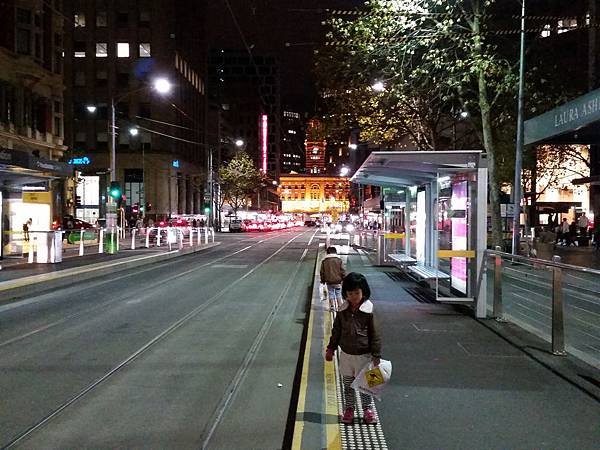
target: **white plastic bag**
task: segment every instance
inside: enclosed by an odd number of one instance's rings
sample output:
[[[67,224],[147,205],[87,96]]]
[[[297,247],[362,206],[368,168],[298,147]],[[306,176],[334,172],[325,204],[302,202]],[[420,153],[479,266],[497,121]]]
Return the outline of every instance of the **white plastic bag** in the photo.
[[[371,361],[364,366],[356,377],[351,386],[351,387],[360,392],[371,395],[381,401],[381,395],[391,376],[392,370],[392,364],[390,361],[381,359],[379,366],[374,366]]]

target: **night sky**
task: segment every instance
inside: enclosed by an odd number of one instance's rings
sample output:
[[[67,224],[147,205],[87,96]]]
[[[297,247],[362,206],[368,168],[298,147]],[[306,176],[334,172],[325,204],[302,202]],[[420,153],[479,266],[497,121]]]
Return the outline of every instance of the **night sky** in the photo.
[[[294,111],[315,113],[314,88],[312,69],[315,44],[323,42],[326,29],[321,23],[328,17],[323,9],[351,9],[362,4],[363,0],[228,0],[248,45],[258,52],[275,52],[282,62],[281,73],[282,105],[284,109],[290,108]],[[243,41],[235,25],[225,0],[208,1],[208,40],[211,48],[244,49]]]

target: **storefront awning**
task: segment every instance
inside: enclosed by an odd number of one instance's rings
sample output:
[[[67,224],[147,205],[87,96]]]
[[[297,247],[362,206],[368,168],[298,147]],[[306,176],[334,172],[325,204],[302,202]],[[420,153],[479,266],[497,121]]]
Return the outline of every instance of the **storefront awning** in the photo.
[[[590,92],[543,114],[528,120],[524,124],[525,129],[524,144],[592,144],[600,142],[600,89]]]
[[[438,176],[443,176],[452,172],[482,168],[487,168],[487,163],[482,151],[476,150],[454,151],[381,151],[371,153],[351,179],[351,182],[364,185],[393,186],[401,187],[419,185],[434,181]]]
[[[0,178],[5,186],[16,186],[38,182],[50,179],[65,177],[73,175],[73,167],[65,162],[44,159],[36,157],[29,153],[24,151],[2,148],[0,148]]]

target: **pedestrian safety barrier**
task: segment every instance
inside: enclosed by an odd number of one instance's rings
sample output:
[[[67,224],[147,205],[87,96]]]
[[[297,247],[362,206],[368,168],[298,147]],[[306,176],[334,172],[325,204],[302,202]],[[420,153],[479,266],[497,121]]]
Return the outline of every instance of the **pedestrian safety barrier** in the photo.
[[[100,255],[106,251],[105,244],[118,251],[122,248],[129,249],[159,247],[170,251],[174,248],[181,249],[206,244],[215,240],[215,234],[213,228],[203,227],[199,228],[167,227],[154,227],[123,229],[114,226],[112,229],[103,228],[49,231],[30,231],[28,240],[24,242],[23,254],[28,256],[28,263],[53,263],[62,261],[63,247],[63,240],[78,247],[78,256],[95,253]]]
[[[561,264],[559,256],[550,261],[510,254],[499,251],[485,250],[485,270],[488,304],[488,316],[512,323],[551,343],[552,353],[556,355],[564,355],[568,352],[600,369],[600,271],[583,267]]]

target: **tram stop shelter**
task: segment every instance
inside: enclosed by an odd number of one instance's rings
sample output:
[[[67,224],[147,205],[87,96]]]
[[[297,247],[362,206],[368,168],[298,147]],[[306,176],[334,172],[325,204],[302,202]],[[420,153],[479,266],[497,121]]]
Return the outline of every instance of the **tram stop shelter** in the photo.
[[[396,265],[418,280],[427,281],[434,291],[439,302],[472,304],[477,317],[486,317],[486,278],[482,273],[487,237],[487,161],[481,150],[456,151],[382,151],[372,152],[350,180],[356,184],[378,186],[382,188],[383,213],[386,217],[384,230],[378,242],[378,263]]]

